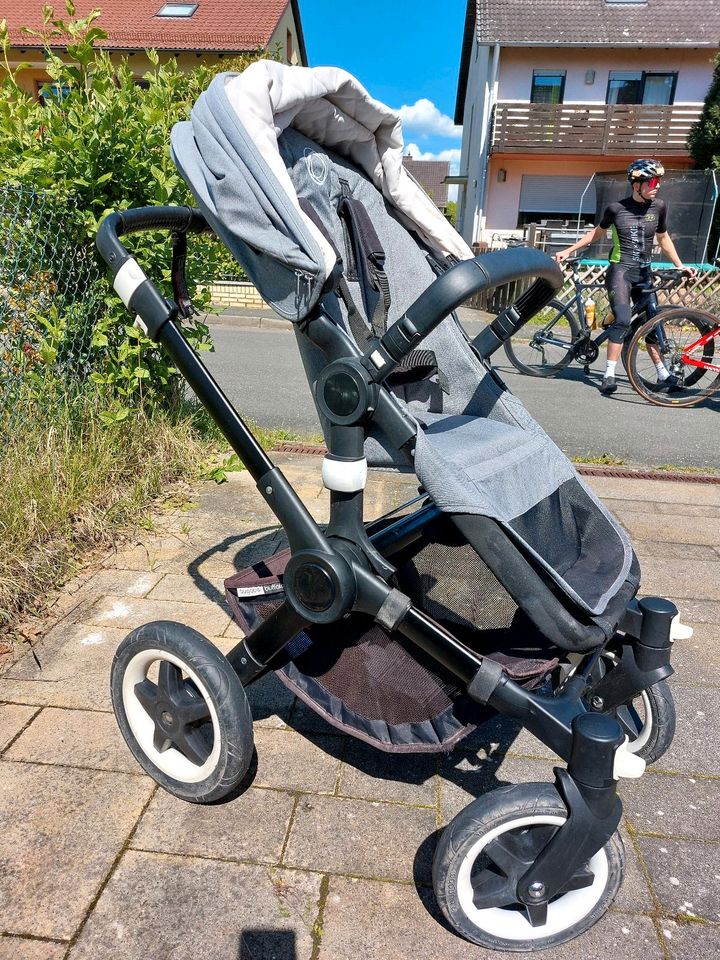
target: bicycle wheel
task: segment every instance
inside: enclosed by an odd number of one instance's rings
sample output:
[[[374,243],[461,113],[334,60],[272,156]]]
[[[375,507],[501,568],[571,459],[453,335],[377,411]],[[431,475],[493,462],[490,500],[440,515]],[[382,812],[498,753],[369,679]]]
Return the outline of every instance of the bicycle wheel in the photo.
[[[695,366],[688,361],[692,359],[717,366],[715,355],[716,336],[703,345],[690,350],[689,348],[705,334],[716,328],[720,331],[716,318],[710,313],[681,307],[664,310],[656,317],[639,326],[633,335],[628,352],[627,371],[631,384],[638,394],[649,402],[659,406],[672,407],[691,407],[720,390],[720,376],[717,371]],[[659,389],[654,362],[647,350],[649,344],[658,348],[669,374],[677,379],[678,389],[671,391]]]
[[[505,352],[510,362],[520,372],[535,377],[552,377],[568,365],[573,359],[572,345],[580,334],[580,323],[573,309],[574,303],[564,304],[558,300],[552,300],[542,312],[550,317],[549,321],[539,326],[531,323],[524,326],[504,344]]]

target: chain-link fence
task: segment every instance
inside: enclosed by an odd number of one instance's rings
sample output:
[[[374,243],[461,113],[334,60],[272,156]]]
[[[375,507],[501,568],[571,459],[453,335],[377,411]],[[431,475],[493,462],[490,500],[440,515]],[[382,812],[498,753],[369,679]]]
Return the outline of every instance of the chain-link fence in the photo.
[[[87,377],[94,324],[101,304],[100,277],[92,243],[84,233],[76,203],[31,187],[0,183],[0,422],[7,421],[13,414],[18,401],[35,382],[37,390],[49,371],[70,389]]]

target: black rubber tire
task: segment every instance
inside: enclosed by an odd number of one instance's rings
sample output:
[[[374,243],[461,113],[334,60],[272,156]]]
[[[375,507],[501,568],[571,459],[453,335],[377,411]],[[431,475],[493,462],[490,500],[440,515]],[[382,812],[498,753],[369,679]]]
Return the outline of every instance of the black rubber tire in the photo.
[[[247,772],[253,755],[253,731],[251,711],[241,682],[228,661],[214,645],[198,632],[184,625],[168,621],[158,621],[144,625],[128,635],[117,649],[111,669],[111,693],[113,707],[119,728],[131,751],[144,770],[163,788],[178,798],[195,803],[209,803],[220,799],[236,788]],[[132,677],[148,673],[144,663],[152,657],[152,662],[166,660],[181,679],[183,691],[211,706],[216,716],[203,722],[199,734],[210,749],[206,764],[196,764],[174,747],[168,750],[154,748],[149,732],[152,722],[149,714],[133,691],[138,688]],[[125,675],[130,668],[132,672],[124,691]],[[160,769],[158,761],[171,769]],[[157,651],[161,656],[154,657],[149,651]],[[188,675],[190,670],[199,683]],[[128,706],[133,717],[128,716]]]
[[[630,711],[624,711],[622,716],[617,717],[623,728],[630,738],[631,745],[634,738],[627,724],[633,720],[643,722],[641,730],[645,739],[643,746],[633,751],[649,765],[654,763],[666,753],[674,738],[676,722],[676,709],[670,688],[666,681],[662,680],[645,689],[644,694],[647,698],[647,703],[643,705],[645,710],[650,712],[650,727],[646,731],[647,715],[643,718],[635,707],[640,701],[640,696],[630,706]]]
[[[621,885],[624,868],[624,849],[619,833],[615,833],[596,856],[604,856],[607,864],[607,876],[594,901],[589,897],[585,915],[568,915],[568,924],[549,936],[542,936],[541,928],[535,928],[539,936],[526,939],[523,935],[529,926],[522,912],[513,908],[493,908],[493,913],[501,909],[506,915],[502,921],[517,931],[517,936],[504,937],[484,929],[469,916],[460,901],[458,881],[463,864],[480,838],[503,826],[525,817],[541,817],[548,816],[567,819],[567,810],[554,785],[546,783],[526,783],[499,788],[475,800],[455,817],[442,834],[435,853],[432,872],[434,889],[438,904],[449,923],[464,939],[489,949],[516,952],[535,952],[559,945],[579,936],[595,924],[608,910]],[[562,910],[563,894],[550,903]]]
[[[531,376],[548,378],[556,375],[573,361],[573,353],[569,347],[579,336],[581,331],[580,324],[574,310],[574,305],[567,305],[558,300],[554,299],[547,305],[546,310],[554,310],[556,314],[545,327],[537,328],[526,325],[520,329],[516,335],[504,342],[504,349],[509,361],[519,372]],[[562,318],[567,320],[570,330],[568,335],[562,332],[563,339],[567,339],[568,347],[566,354],[553,362],[539,366],[532,366],[525,364],[517,353],[518,349],[527,349],[526,345],[531,336],[543,329],[552,329],[562,313]]]
[[[629,345],[626,368],[631,385],[640,396],[652,404],[663,407],[693,407],[720,390],[720,375],[714,377],[713,372],[697,368],[690,369],[683,380],[686,390],[672,393],[658,392],[654,387],[654,370],[645,349],[645,338],[662,322],[666,329],[672,329],[673,325],[693,325],[696,332],[691,337],[700,336],[716,325],[718,321],[712,314],[700,310],[679,308],[662,309],[658,316],[642,324],[635,330]],[[709,340],[703,351],[703,359],[707,362],[715,362],[715,340]],[[682,369],[683,375],[688,368],[685,364]]]

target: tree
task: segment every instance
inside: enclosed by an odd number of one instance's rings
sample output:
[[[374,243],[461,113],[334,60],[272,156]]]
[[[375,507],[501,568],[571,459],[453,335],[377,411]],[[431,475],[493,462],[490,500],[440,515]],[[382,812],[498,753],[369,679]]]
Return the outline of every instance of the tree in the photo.
[[[720,53],[715,58],[713,79],[705,99],[701,117],[692,127],[687,142],[688,148],[696,166],[701,169],[720,168]]]
[[[692,127],[687,142],[688,148],[697,168],[702,169],[720,169],[720,53],[715,57],[713,78],[705,99],[701,117]],[[717,249],[720,236],[720,208],[716,208],[714,219],[710,231],[708,245],[709,257]]]

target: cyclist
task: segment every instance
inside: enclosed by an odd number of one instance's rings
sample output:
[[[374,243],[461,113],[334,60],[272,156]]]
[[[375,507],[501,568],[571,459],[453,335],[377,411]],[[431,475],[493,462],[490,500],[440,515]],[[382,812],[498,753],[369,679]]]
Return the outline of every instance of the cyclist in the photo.
[[[577,251],[601,239],[608,228],[612,230],[613,244],[609,257],[610,264],[606,276],[606,284],[611,308],[615,318],[609,330],[606,368],[600,391],[609,396],[616,391],[615,371],[624,340],[629,333],[632,313],[632,304],[642,296],[642,285],[649,279],[651,255],[655,238],[670,261],[688,277],[694,277],[695,271],[682,263],[667,229],[667,205],[657,195],[665,171],[662,163],[653,159],[637,159],[627,167],[627,177],[632,187],[632,195],[609,205],[605,210],[598,226],[589,231],[573,245],[555,254],[556,262],[561,262]],[[657,372],[657,390],[679,390],[678,379],[669,374],[656,347],[647,345]]]

